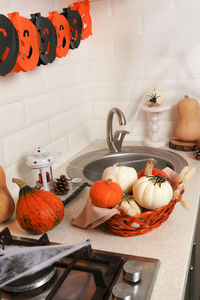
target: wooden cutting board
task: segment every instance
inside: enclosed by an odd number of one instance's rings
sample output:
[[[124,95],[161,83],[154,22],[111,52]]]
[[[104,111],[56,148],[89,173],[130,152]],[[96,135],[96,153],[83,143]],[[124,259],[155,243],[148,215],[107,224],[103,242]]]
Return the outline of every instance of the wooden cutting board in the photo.
[[[195,148],[198,143],[197,141],[195,142],[188,142],[180,141],[176,139],[174,139],[169,141],[169,147],[176,150],[185,151],[194,151]]]

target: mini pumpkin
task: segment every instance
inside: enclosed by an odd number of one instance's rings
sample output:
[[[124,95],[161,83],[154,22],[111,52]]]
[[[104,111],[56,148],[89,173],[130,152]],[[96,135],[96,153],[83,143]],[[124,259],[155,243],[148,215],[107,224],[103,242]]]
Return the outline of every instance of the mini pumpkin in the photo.
[[[163,91],[158,89],[154,89],[154,90],[148,93],[146,100],[146,104],[149,106],[159,106],[163,103],[165,99],[165,95]]]
[[[50,192],[33,188],[31,187],[21,180],[14,178],[11,180],[16,183],[20,187],[19,196],[16,207],[16,214],[17,220],[20,226],[27,231],[34,234],[38,234],[46,232],[52,229],[62,221],[64,214],[64,206],[62,201],[54,194]]]
[[[166,205],[171,201],[173,194],[173,190],[171,186],[166,180],[166,179],[160,176],[158,178],[158,175],[154,176],[153,175],[151,176],[144,176],[137,180],[135,183],[133,187],[133,195],[136,202],[143,207],[150,210],[154,210]]]
[[[110,179],[106,180],[104,180],[96,181],[91,187],[90,192],[89,192],[92,203],[98,206],[106,208],[113,207],[120,203],[123,197],[123,192],[121,188],[118,184],[114,182]]]
[[[152,158],[151,158],[146,165],[144,170],[142,170],[139,172],[138,173],[138,179],[142,177],[142,176],[155,175],[153,176],[157,175],[162,176],[167,178],[167,180],[170,184],[172,183],[171,180],[165,172],[157,168],[153,168],[153,167],[156,163],[156,160]]]
[[[144,171],[144,176],[141,177],[134,183],[133,188],[133,195],[136,202],[141,206],[147,209],[151,210],[155,210],[159,208],[168,204],[172,199],[173,194],[173,190],[171,184],[167,181],[168,179],[169,178],[164,175],[152,175],[152,168],[155,162],[155,160],[154,159],[150,159],[147,164]]]
[[[141,213],[141,210],[137,203],[135,202],[133,197],[131,196],[127,196],[129,197],[125,197],[121,202],[118,207],[117,207],[120,212],[123,213],[128,214],[130,216],[134,216]]]
[[[119,164],[115,164],[115,165],[108,167],[104,170],[102,176],[102,180],[106,180],[110,178],[113,182],[115,182],[119,184],[121,188],[124,193],[128,193],[132,191],[132,188],[133,184],[137,179],[138,178],[136,170],[134,168],[126,166],[122,166]]]

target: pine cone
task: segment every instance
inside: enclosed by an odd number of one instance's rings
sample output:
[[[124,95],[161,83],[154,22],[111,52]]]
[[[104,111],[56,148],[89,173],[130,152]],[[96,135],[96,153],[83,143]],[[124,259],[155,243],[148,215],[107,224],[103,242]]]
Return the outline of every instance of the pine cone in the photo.
[[[198,144],[195,148],[193,152],[194,158],[198,160],[200,160],[200,144]]]
[[[63,195],[67,193],[68,192],[70,188],[69,184],[69,180],[65,175],[61,175],[60,177],[55,179],[54,186],[54,190],[55,194],[59,195]]]

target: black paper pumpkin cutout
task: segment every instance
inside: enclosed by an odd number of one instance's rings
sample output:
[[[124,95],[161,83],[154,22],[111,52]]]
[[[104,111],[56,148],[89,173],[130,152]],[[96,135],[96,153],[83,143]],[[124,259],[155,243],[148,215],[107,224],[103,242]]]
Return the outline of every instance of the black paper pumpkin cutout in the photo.
[[[82,31],[82,19],[78,11],[72,10],[70,9],[72,8],[63,8],[63,12],[62,15],[64,15],[67,19],[70,25],[71,29],[71,33],[70,48],[73,49],[78,48],[80,44]]]
[[[55,60],[56,56],[57,40],[57,36],[56,31],[52,23],[49,19],[45,17],[41,17],[41,13],[37,13],[35,14],[31,14],[31,20],[36,27],[39,33],[40,37],[40,53],[39,58],[38,65],[42,64],[47,65],[45,64],[51,63]]]
[[[12,70],[16,63],[18,55],[19,49],[19,41],[17,33],[15,28],[12,22],[5,16],[0,14],[0,74],[1,76],[5,76],[7,74]]]

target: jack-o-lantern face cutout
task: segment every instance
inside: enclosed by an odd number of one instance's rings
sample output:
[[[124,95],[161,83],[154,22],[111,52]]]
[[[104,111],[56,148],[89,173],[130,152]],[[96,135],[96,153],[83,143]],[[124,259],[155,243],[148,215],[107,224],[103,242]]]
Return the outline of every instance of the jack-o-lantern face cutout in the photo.
[[[57,36],[56,31],[52,23],[49,19],[45,17],[41,17],[40,13],[36,13],[38,14],[31,14],[31,20],[36,27],[39,33],[40,37],[40,53],[39,58],[38,65],[43,64],[45,65],[54,61],[56,56],[57,40]]]
[[[15,27],[19,38],[19,53],[16,64],[12,71],[15,72],[23,71],[25,72],[31,70],[33,70],[37,65],[39,58],[40,41],[39,34],[36,28],[32,22],[26,18],[19,16],[19,15],[18,11],[14,13],[8,14],[10,20],[11,20]]]
[[[78,12],[78,11],[71,10],[70,8],[64,8],[63,11],[62,15],[64,15],[67,19],[70,25],[71,29],[71,33],[70,48],[73,49],[78,48],[81,40],[82,28],[82,20],[80,15]]]
[[[90,8],[90,4],[88,0],[83,0],[85,1],[79,2],[73,3],[73,4],[71,9],[79,12],[80,15],[82,19],[82,27],[83,25],[81,37],[82,40],[88,38],[91,34],[92,36],[92,23],[90,13],[89,14]]]
[[[1,76],[5,76],[7,74],[12,70],[16,63],[18,55],[19,47],[19,41],[17,33],[11,21],[5,16],[0,14],[0,74]]]
[[[69,22],[67,20],[64,16],[57,13],[57,11],[52,11],[54,12],[49,12],[49,19],[53,24],[56,30],[57,36],[57,41],[56,56],[60,58],[66,56],[68,52],[70,43],[71,33]]]

